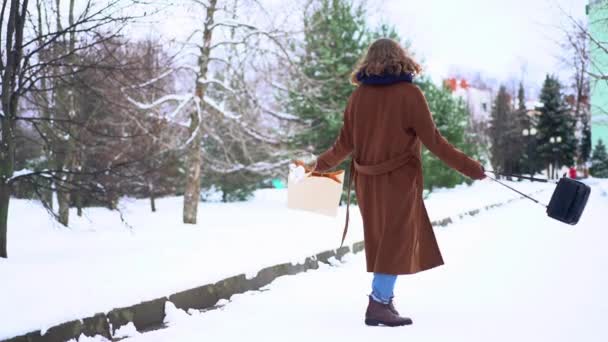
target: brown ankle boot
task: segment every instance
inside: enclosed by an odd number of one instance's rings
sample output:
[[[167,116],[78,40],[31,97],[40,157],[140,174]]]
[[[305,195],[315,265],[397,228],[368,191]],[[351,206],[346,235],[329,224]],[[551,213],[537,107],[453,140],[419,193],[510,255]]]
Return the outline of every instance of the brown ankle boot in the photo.
[[[394,314],[399,316],[399,312],[396,309],[394,305],[393,297],[392,296],[388,304],[389,308]]]
[[[368,307],[366,312],[365,323],[366,325],[375,326],[381,325],[393,327],[407,325],[412,324],[412,320],[410,318],[402,317],[397,314],[391,310],[392,304],[385,304],[377,302],[370,297]]]

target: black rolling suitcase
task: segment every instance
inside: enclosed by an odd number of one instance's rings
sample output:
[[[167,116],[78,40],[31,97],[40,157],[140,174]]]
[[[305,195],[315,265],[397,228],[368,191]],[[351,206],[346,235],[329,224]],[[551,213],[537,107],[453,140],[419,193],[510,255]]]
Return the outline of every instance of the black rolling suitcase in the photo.
[[[549,205],[544,205],[537,200],[489,176],[487,177],[510,189],[535,202],[545,207],[548,216],[559,221],[572,225],[577,224],[586,206],[591,190],[589,186],[576,180],[564,177],[559,180],[550,200]],[[540,182],[552,182],[548,180],[519,175],[512,175],[503,174],[491,171],[486,171],[497,174]]]
[[[550,217],[565,223],[573,225],[577,224],[586,206],[591,190],[589,186],[581,182],[568,178],[561,178],[558,183],[556,188],[547,207],[547,215]]]

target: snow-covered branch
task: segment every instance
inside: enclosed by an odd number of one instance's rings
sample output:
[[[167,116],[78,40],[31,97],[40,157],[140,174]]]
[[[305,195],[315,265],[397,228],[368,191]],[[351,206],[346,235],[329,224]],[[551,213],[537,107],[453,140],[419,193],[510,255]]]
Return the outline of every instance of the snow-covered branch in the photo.
[[[174,73],[176,71],[173,69],[169,69],[163,73],[158,76],[151,79],[143,83],[135,85],[124,87],[122,89],[124,93],[125,88],[126,89],[133,89],[142,88],[153,84],[157,82]]]
[[[50,172],[47,170],[45,170],[37,172],[27,169],[21,169],[23,170],[15,171],[11,177],[5,180],[5,183],[9,183],[13,182],[18,178],[23,178],[32,176],[32,175],[46,172]]]
[[[180,70],[183,69],[194,73],[198,73],[199,72],[199,68],[196,66],[185,64],[186,65],[181,65],[177,67],[176,66],[176,70]]]
[[[213,110],[223,116],[230,119],[235,120],[239,120],[241,117],[241,115],[230,112],[226,110],[223,106],[219,104],[213,99],[207,96],[203,99],[203,100],[206,105],[207,105]]]
[[[151,103],[143,103],[135,100],[126,94],[125,95],[127,100],[139,109],[143,110],[147,110],[152,109],[161,105],[168,102],[186,102],[193,98],[191,94],[172,94],[166,95],[156,100]]]
[[[292,114],[276,111],[270,109],[262,106],[259,107],[266,113],[278,119],[282,120],[298,122],[302,121],[300,118]]]
[[[255,36],[265,36],[270,39],[274,41],[277,39],[273,34],[276,32],[254,29],[245,34],[241,39],[237,40],[227,40],[218,42],[211,46],[212,50],[218,47],[226,45],[239,45],[246,44],[249,39]],[[279,45],[280,49],[284,51],[283,47]]]
[[[241,22],[234,20],[223,20],[225,21],[216,22],[213,26],[212,24],[212,29],[213,29],[220,26],[230,28],[245,28],[251,30],[257,30],[259,29],[255,26],[247,23]]]
[[[220,166],[218,162],[210,160],[206,157],[204,158],[209,162],[205,164],[213,171],[219,173],[226,174],[244,171],[259,173],[271,172],[280,168],[284,167],[289,164],[293,160],[290,158],[283,159],[276,162],[259,162],[247,165],[242,164],[238,163],[234,165],[226,165]]]
[[[222,81],[216,79],[210,78],[207,79],[203,78],[199,78],[198,81],[201,84],[216,84],[222,87],[229,92],[233,93],[236,91],[235,90],[231,88],[228,84]]]
[[[262,133],[257,131],[253,128],[245,121],[241,120],[241,115],[234,114],[227,111],[223,108],[218,105],[213,99],[206,97],[204,101],[208,106],[209,104],[209,109],[215,113],[223,117],[230,119],[237,125],[241,128],[243,132],[252,138],[264,143],[275,145],[282,143],[279,139],[272,138]]]
[[[269,137],[247,126],[248,125],[241,124],[241,126],[246,134],[255,139],[262,142],[273,145],[277,145],[281,143],[281,141],[280,140]]]

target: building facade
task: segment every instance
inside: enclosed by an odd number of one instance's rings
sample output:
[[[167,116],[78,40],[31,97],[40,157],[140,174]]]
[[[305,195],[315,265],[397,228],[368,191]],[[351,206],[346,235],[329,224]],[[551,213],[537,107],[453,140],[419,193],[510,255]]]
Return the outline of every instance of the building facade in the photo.
[[[457,97],[462,98],[469,110],[472,122],[477,123],[490,121],[491,112],[492,108],[493,96],[491,91],[487,89],[481,89],[471,86],[465,79],[459,79],[451,78],[444,81],[445,85],[451,90],[453,95]]]
[[[589,43],[591,66],[591,73],[599,77],[592,77],[590,82],[591,108],[591,124],[592,144],[594,147],[601,138],[605,145],[608,141],[608,0],[591,0],[587,6],[588,26],[589,33],[591,37]],[[607,79],[600,79],[603,77],[607,77]]]

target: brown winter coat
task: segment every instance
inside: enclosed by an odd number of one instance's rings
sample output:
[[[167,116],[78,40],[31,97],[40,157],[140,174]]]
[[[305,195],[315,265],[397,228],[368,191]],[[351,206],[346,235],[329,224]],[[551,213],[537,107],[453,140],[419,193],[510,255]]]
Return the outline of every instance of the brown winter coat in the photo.
[[[335,167],[352,152],[355,169],[354,184],[360,210],[363,220],[367,271],[388,274],[411,274],[442,265],[443,260],[422,198],[423,186],[421,155],[421,142],[449,166],[472,178],[483,178],[482,166],[454,147],[443,138],[436,128],[423,93],[416,85],[401,82],[389,85],[361,85],[352,93],[344,113],[344,123],[335,144],[317,159],[317,171],[325,171]]]

